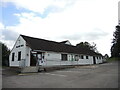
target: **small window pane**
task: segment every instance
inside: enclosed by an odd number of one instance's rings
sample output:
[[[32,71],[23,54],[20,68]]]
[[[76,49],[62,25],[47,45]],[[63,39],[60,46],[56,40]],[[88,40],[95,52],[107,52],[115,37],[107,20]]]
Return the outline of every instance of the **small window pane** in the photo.
[[[88,56],[86,56],[86,59],[88,59]]]
[[[81,55],[81,59],[84,59],[84,57],[85,56]]]

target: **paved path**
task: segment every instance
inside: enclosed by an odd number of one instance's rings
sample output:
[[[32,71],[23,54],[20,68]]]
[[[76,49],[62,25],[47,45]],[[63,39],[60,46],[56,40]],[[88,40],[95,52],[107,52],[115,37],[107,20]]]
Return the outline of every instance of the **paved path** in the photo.
[[[59,70],[49,72],[33,73],[26,74],[12,75],[3,75],[3,87],[6,88],[118,88],[118,63],[116,62],[112,62],[110,63],[106,63],[98,65],[86,66],[78,66],[74,68]]]

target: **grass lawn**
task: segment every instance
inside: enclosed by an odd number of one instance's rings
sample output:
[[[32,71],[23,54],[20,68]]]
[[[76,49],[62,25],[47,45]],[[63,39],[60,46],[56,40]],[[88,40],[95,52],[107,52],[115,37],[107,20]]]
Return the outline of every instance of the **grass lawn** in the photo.
[[[2,65],[0,65],[0,68],[2,68]]]
[[[111,57],[113,58],[109,58],[108,57],[107,62],[117,61],[120,61],[120,58],[118,57]]]

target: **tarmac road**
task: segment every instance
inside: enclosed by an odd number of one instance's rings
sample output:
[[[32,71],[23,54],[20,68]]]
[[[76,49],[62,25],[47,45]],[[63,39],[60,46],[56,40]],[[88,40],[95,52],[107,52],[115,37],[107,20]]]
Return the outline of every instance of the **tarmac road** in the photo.
[[[59,70],[49,72],[31,73],[27,74],[9,75],[3,75],[3,84],[2,82],[3,88],[118,88],[118,62],[109,62],[111,63],[106,63],[97,65],[85,66],[77,66],[74,68]]]

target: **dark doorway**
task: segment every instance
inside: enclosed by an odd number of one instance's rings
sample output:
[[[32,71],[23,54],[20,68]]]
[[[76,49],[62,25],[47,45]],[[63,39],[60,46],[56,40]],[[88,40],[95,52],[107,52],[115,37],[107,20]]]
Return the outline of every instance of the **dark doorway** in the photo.
[[[37,54],[35,53],[31,53],[30,64],[30,66],[36,66],[37,60]]]
[[[93,58],[93,64],[96,64],[96,60],[94,55]]]
[[[67,54],[61,54],[61,57],[62,61],[67,61]]]
[[[31,66],[36,66],[38,64],[44,63],[43,62],[43,59],[42,52],[31,52],[30,65]],[[39,63],[39,62],[40,62],[41,63]]]

